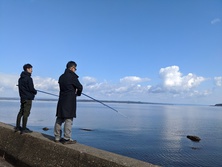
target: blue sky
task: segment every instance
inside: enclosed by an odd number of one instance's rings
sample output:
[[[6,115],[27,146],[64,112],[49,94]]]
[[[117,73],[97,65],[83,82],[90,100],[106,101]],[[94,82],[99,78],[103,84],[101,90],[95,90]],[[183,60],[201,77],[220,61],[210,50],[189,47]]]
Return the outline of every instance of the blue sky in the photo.
[[[111,100],[124,100],[192,104],[213,104],[222,102],[222,69],[221,65],[222,59],[222,0],[216,0],[142,0],[83,0],[79,1],[71,0],[0,0],[0,97],[18,97],[18,91],[16,85],[24,63],[30,63],[34,66],[32,76],[36,89],[58,94],[58,78],[64,71],[66,63],[71,60],[76,61],[79,78],[84,87],[85,93],[98,99]],[[39,92],[35,98],[47,97],[52,98]]]

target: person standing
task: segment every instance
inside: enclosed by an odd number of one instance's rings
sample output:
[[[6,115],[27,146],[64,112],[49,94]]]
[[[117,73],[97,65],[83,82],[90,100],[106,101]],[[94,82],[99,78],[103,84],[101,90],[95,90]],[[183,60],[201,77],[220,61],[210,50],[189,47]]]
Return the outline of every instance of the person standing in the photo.
[[[64,144],[72,144],[76,143],[76,140],[72,140],[71,137],[72,130],[73,118],[76,118],[76,97],[81,95],[83,88],[82,84],[80,83],[78,79],[78,75],[75,73],[77,65],[74,61],[69,61],[66,66],[65,72],[59,77],[59,86],[60,90],[59,95],[59,99],[57,104],[56,119],[54,128],[55,142],[61,142]],[[61,138],[62,134],[62,132],[61,127],[64,122],[64,138]]]
[[[33,132],[31,130],[27,128],[28,117],[29,117],[32,105],[32,101],[37,93],[37,91],[34,87],[33,81],[31,77],[32,71],[32,65],[30,64],[26,64],[23,66],[23,70],[25,71],[22,72],[18,81],[19,94],[20,98],[20,109],[18,114],[17,117],[16,123],[15,132],[20,131],[21,131],[21,134],[25,133],[29,133]],[[20,126],[21,120],[22,118],[22,127]]]

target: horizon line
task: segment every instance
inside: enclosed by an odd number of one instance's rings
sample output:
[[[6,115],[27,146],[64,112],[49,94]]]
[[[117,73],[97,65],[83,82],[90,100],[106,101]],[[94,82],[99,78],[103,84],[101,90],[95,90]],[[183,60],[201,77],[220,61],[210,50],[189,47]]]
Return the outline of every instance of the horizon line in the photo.
[[[151,102],[137,101],[121,100],[100,100],[101,102],[108,103],[117,103],[134,104],[150,104],[167,105],[189,105],[202,106],[207,104],[181,104],[171,103],[167,103]],[[40,101],[58,101],[58,99],[56,98],[37,98],[33,100]],[[18,97],[0,97],[0,100],[20,100],[20,98]],[[86,99],[77,99],[77,102],[95,102],[94,100]],[[209,105],[211,106],[215,106],[221,103],[216,103],[218,104]],[[208,104],[207,106],[209,106]]]

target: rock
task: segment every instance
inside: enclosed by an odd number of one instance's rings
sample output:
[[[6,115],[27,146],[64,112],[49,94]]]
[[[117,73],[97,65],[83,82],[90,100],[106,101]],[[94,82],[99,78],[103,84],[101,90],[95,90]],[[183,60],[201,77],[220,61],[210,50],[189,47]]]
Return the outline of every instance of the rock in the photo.
[[[45,127],[41,129],[45,130],[43,131],[48,131],[50,129],[46,127]]]
[[[193,141],[198,142],[201,140],[198,136],[196,136],[188,135],[187,138]]]
[[[201,148],[195,147],[191,147],[191,149],[195,150],[199,150]]]
[[[80,130],[89,131],[94,131],[92,129],[82,128],[80,128]]]
[[[215,104],[215,106],[222,106],[222,102],[221,104]]]

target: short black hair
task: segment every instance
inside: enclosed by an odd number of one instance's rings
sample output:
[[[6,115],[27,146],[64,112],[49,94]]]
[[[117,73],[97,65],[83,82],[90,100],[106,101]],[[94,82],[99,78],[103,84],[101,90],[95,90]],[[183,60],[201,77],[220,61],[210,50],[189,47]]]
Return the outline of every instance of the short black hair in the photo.
[[[26,71],[27,71],[28,68],[32,68],[32,65],[30,64],[26,64],[23,66],[23,70]]]
[[[67,70],[68,69],[74,66],[76,67],[78,65],[73,61],[69,61],[66,66]]]

